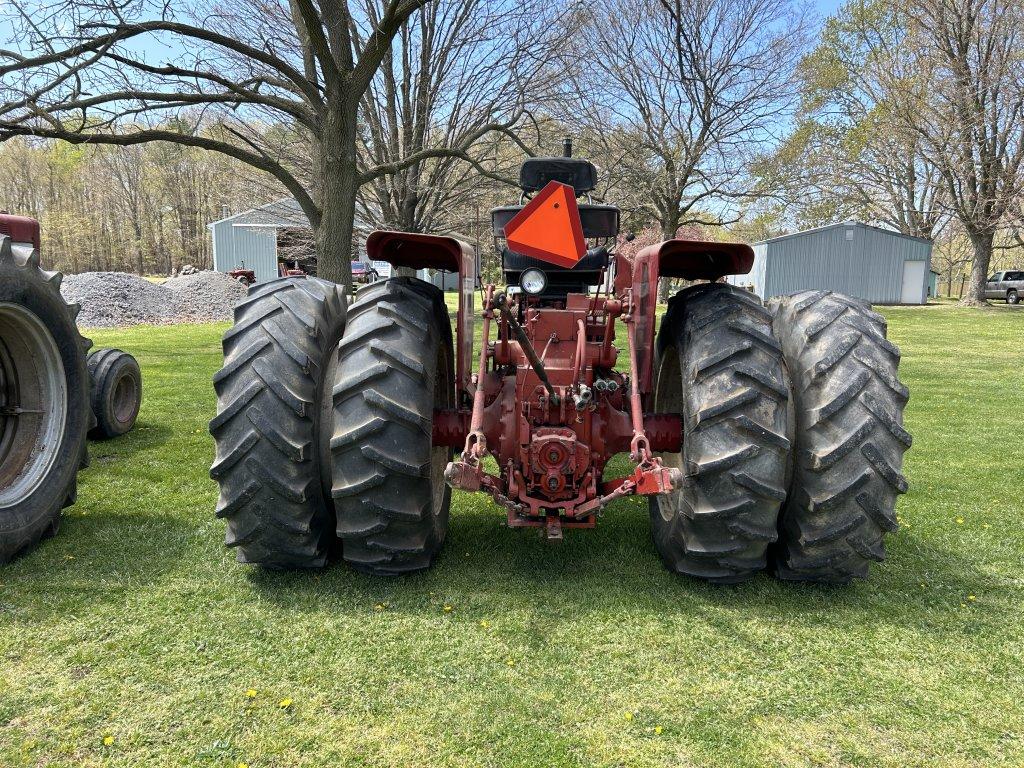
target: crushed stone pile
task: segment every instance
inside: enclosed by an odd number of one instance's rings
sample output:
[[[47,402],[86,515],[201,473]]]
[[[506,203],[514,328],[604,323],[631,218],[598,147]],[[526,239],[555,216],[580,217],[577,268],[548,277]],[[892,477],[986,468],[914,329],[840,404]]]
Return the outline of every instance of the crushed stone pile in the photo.
[[[176,321],[181,322],[198,322],[228,320],[232,320],[232,308],[247,292],[246,287],[236,280],[223,273],[215,271],[203,271],[168,279],[161,286],[175,294],[177,302],[177,312]]]
[[[60,289],[65,300],[82,305],[77,324],[83,327],[107,328],[146,324],[158,325],[185,322],[206,322],[232,320],[232,306],[247,293],[245,287],[225,274],[212,270],[169,279],[158,285],[132,274],[117,272],[92,272],[65,276]]]

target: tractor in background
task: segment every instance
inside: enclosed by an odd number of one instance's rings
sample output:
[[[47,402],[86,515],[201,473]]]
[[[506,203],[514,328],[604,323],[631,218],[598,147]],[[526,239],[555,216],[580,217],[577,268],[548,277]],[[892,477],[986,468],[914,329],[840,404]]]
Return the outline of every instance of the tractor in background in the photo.
[[[60,291],[62,274],[40,267],[40,223],[31,218],[0,213],[0,565],[57,532],[62,509],[75,503],[77,496],[77,472],[87,464],[87,438],[108,439],[124,434],[134,426],[142,399],[142,376],[134,357],[118,349],[97,349],[89,353],[91,342],[80,334],[75,321],[80,307],[65,302]]]

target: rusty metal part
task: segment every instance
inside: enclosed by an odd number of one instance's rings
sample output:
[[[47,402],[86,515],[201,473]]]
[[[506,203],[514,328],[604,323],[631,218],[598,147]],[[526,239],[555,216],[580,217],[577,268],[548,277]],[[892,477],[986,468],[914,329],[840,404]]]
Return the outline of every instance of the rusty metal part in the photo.
[[[630,385],[629,402],[633,433],[633,437],[630,444],[630,459],[641,463],[651,460],[652,456],[649,443],[644,431],[642,404],[639,385],[636,321],[633,312],[631,290],[626,314],[622,317],[627,326],[629,341]]]
[[[555,391],[548,376],[544,365],[522,327],[509,309],[507,296],[503,293],[499,293],[494,299],[494,303],[498,308],[504,320],[512,330],[520,346],[547,392],[551,403],[556,406],[560,404],[560,397]]]
[[[467,435],[462,457],[463,461],[471,464],[475,464],[486,455],[487,446],[486,437],[482,429],[485,400],[484,381],[487,373],[488,342],[490,325],[493,315],[491,308],[495,286],[489,285],[486,290],[483,312],[483,342],[481,348],[473,398],[473,403],[469,434]],[[462,342],[467,343],[468,339]]]

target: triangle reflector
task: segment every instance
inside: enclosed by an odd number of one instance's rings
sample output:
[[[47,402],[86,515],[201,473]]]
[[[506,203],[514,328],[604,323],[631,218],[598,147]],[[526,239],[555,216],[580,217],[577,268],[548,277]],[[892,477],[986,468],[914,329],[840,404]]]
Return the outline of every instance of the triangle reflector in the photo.
[[[518,213],[504,226],[504,232],[509,248],[515,252],[564,267],[574,267],[586,252],[586,242],[583,235],[580,216],[573,187],[552,180]]]

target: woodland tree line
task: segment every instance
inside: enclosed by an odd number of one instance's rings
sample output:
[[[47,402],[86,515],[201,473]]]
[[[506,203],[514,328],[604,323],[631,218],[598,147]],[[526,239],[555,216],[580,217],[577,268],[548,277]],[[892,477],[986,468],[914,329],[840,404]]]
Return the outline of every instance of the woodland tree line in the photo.
[[[455,231],[489,249],[488,209],[514,200],[516,168],[527,154],[557,154],[566,133],[601,168],[602,185],[595,196],[623,207],[625,228],[652,240],[685,230],[709,238],[757,239],[804,227],[856,218],[936,241],[933,263],[948,291],[977,303],[982,279],[994,268],[1021,264],[1024,153],[1024,9],[1017,0],[852,0],[824,21],[791,0],[594,0],[585,4],[508,0],[237,0],[179,3],[54,0],[6,7],[0,26],[9,36],[0,59],[0,207],[42,218],[48,256],[59,268],[167,272],[186,262],[210,264],[207,222],[287,194],[297,199],[310,221],[323,275],[345,283],[358,221],[408,231]]]

